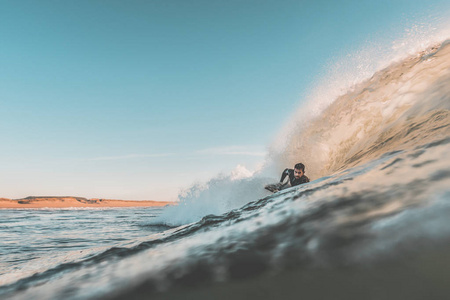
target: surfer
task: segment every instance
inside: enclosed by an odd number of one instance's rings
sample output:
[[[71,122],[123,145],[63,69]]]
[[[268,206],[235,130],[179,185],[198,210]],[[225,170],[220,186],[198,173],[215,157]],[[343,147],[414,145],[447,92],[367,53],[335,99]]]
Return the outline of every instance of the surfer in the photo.
[[[288,169],[288,168],[284,170],[281,176],[280,183],[282,187],[288,184],[289,183],[291,187],[294,186],[309,182],[309,178],[305,175],[304,176],[305,171],[305,167],[303,163],[299,163],[294,166],[294,169]],[[283,183],[286,177],[290,178],[289,179],[286,183]]]
[[[294,167],[294,169],[290,169],[288,168],[283,171],[281,177],[280,182],[276,184],[270,184],[265,187],[268,191],[276,192],[285,188],[291,187],[306,183],[310,181],[308,177],[304,174],[305,172],[305,167],[303,163],[297,163]],[[287,176],[288,180],[284,182]]]

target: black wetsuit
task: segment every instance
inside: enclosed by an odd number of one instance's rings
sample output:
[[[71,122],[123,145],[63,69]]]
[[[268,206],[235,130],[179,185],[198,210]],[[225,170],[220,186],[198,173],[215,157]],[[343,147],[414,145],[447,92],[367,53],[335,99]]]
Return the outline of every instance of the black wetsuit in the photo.
[[[288,175],[289,179],[290,186],[294,186],[309,182],[310,181],[308,177],[304,175],[297,179],[294,175],[294,170],[292,169],[285,169],[282,174],[280,181],[280,182],[284,187],[287,183],[287,181],[284,185],[283,182]]]

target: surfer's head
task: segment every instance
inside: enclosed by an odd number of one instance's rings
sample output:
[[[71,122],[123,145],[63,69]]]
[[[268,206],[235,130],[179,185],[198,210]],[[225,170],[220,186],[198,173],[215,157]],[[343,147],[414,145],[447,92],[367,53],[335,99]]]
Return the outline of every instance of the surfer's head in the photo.
[[[294,176],[295,178],[299,178],[303,176],[305,171],[305,167],[304,164],[300,163],[299,163],[294,166]]]

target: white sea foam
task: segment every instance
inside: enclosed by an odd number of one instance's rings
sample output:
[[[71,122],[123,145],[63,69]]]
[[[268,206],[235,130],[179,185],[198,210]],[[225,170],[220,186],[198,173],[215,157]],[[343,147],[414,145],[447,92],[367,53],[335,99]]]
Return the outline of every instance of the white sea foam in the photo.
[[[268,192],[261,188],[271,180],[258,176],[253,176],[254,172],[251,171],[239,164],[230,174],[220,174],[214,178],[205,183],[197,183],[180,193],[178,197],[178,205],[166,208],[159,217],[152,220],[152,224],[159,223],[170,225],[177,225],[184,224],[196,221],[207,215],[213,214],[218,215],[239,207],[251,201],[268,195]]]

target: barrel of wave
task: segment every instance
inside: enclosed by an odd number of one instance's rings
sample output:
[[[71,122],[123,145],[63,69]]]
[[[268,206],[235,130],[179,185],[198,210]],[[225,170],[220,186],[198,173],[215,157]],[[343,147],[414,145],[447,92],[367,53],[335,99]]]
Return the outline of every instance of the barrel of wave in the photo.
[[[369,79],[355,86],[339,97],[318,116],[306,125],[298,126],[290,134],[284,151],[277,155],[278,164],[290,166],[302,160],[307,166],[307,174],[312,178],[318,178],[371,160],[391,151],[408,149],[450,135],[450,41],[447,41],[394,64],[376,73]]]

